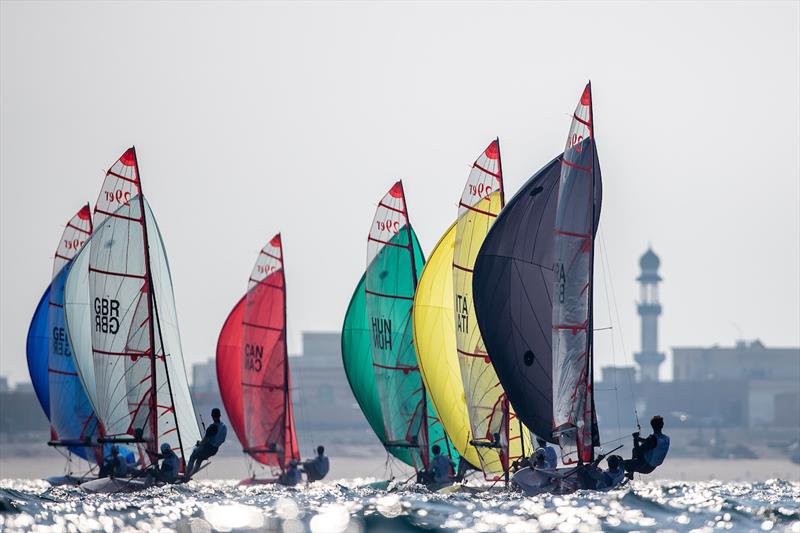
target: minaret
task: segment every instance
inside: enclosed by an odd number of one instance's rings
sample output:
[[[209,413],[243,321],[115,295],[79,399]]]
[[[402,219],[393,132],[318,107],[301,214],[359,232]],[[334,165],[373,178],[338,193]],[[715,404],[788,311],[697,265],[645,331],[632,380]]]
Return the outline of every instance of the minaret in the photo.
[[[660,260],[649,246],[647,251],[640,259],[641,274],[637,279],[640,283],[640,300],[638,304],[638,313],[641,318],[641,351],[635,354],[635,359],[640,368],[640,381],[658,381],[658,368],[665,358],[663,353],[658,352],[658,318],[662,311],[658,295],[658,284],[661,280],[658,271]]]

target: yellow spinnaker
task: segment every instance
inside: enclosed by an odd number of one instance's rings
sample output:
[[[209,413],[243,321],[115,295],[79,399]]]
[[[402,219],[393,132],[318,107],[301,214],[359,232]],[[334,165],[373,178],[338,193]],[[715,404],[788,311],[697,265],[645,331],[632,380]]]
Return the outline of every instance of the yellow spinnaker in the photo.
[[[502,179],[498,141],[493,141],[474,164],[460,201],[454,241],[452,269],[453,297],[456,347],[471,430],[484,472],[501,472],[509,468],[511,462],[532,452],[530,431],[521,424],[509,402],[487,353],[476,319],[472,289],[473,268],[479,251],[490,228],[503,206]]]
[[[456,227],[454,223],[442,237],[430,255],[419,280],[415,294],[413,310],[413,335],[420,371],[429,396],[454,447],[467,461],[476,467],[480,465],[480,459],[474,446],[469,444],[471,440],[470,426],[457,354],[454,324],[452,266]]]

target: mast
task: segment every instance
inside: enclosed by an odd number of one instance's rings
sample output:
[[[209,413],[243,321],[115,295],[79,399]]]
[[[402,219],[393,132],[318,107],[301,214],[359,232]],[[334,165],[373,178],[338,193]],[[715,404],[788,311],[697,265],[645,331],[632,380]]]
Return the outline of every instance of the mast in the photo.
[[[182,443],[181,432],[179,427],[169,374],[166,363],[167,354],[160,327],[160,322],[152,275],[146,213],[141,178],[141,174],[135,147],[132,147],[137,178],[139,185],[139,200],[142,219],[146,277],[148,285],[147,297],[151,321],[149,329],[149,336],[151,352],[151,375],[150,414],[153,437],[153,446],[152,455],[157,456],[159,449],[158,440],[157,385],[157,358],[155,340],[155,328],[158,328],[159,341],[163,352],[164,362],[164,370],[170,398],[172,405],[172,411],[182,459],[185,466],[185,452]]]
[[[280,244],[280,254],[281,268],[283,276],[283,306],[282,304],[283,316],[284,356],[284,428],[288,427],[289,447],[289,455],[293,455],[292,443],[294,442],[292,433],[294,424],[290,424],[289,407],[290,401],[288,348],[287,330],[288,330],[286,318],[287,317],[286,306],[287,297],[286,296],[286,281],[285,266],[281,234],[277,233]],[[285,470],[285,464],[282,464],[280,469]],[[286,456],[284,453],[284,463],[286,463]],[[286,439],[284,436],[284,447],[286,443]]]
[[[588,84],[589,96],[589,117],[591,140],[590,144],[592,161],[591,184],[590,188],[591,216],[590,222],[592,230],[591,235],[591,256],[589,280],[590,282],[588,300],[589,315],[588,320],[588,358],[587,365],[589,393],[591,397],[589,404],[591,425],[590,430],[591,436],[590,441],[591,459],[594,460],[595,415],[594,408],[594,392],[593,329],[594,319],[593,307],[594,281],[595,235],[597,230],[595,226],[596,216],[595,187],[595,155],[596,148],[593,115],[593,101],[591,89],[591,80]]]
[[[426,469],[430,459],[429,454],[429,440],[428,427],[427,392],[424,383],[421,379],[422,384],[421,415],[421,430],[423,434],[425,445],[424,453],[422,445],[418,447],[422,464]],[[399,180],[402,197],[404,214],[406,219],[406,231],[408,239],[407,248],[411,258],[413,293],[416,293],[418,283],[416,259],[415,257],[411,229],[411,225],[402,179]],[[448,445],[448,456],[449,454],[449,443]],[[413,303],[411,312],[413,313]]]

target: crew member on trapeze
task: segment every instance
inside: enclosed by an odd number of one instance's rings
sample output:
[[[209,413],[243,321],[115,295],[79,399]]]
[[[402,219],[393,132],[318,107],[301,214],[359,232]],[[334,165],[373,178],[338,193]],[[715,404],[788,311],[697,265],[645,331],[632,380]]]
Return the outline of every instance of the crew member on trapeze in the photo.
[[[213,408],[211,414],[213,422],[206,430],[206,433],[202,440],[197,442],[195,448],[190,457],[184,476],[184,481],[190,480],[192,475],[198,471],[203,460],[208,459],[216,454],[219,448],[225,441],[227,434],[227,427],[221,420],[221,411],[217,408]]]
[[[633,473],[649,474],[662,464],[669,450],[670,440],[668,436],[662,433],[664,421],[661,416],[656,415],[651,419],[650,423],[653,430],[652,434],[646,438],[641,438],[639,432],[633,433],[633,443],[632,458],[624,461],[624,468],[629,479],[633,479]]]
[[[313,459],[304,461],[301,466],[300,471],[306,473],[307,481],[310,482],[321,480],[327,475],[330,466],[328,457],[324,455],[324,446],[317,446],[317,456]]]

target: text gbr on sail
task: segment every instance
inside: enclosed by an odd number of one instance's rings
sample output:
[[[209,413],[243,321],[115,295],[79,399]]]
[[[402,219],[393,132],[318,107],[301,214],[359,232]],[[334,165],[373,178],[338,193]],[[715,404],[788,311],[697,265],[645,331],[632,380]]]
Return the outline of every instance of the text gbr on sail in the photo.
[[[119,311],[120,305],[119,300],[103,298],[95,298],[94,302],[95,324],[97,332],[115,334],[119,331]]]

